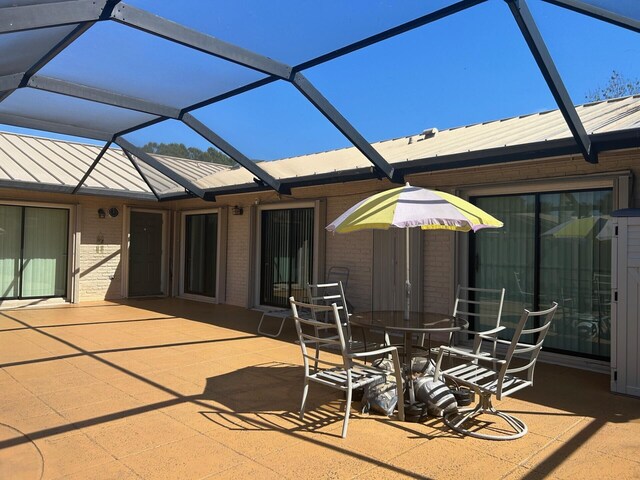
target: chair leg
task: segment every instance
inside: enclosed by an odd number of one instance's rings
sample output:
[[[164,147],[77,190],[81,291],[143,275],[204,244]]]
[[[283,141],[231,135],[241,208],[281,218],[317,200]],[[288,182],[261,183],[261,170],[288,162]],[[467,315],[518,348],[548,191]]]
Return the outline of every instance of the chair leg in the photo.
[[[490,393],[480,392],[480,401],[474,409],[459,412],[455,412],[445,415],[444,420],[445,424],[454,430],[464,435],[471,436],[476,438],[492,440],[511,440],[519,438],[523,436],[527,433],[528,429],[525,423],[515,417],[499,411],[492,406]],[[497,416],[504,420],[511,428],[513,433],[508,432],[498,435],[494,435],[479,433],[479,430],[472,431],[468,429],[476,418],[482,414],[493,415]]]
[[[306,402],[309,388],[309,382],[307,378],[305,378],[304,383],[302,399],[299,416],[300,420],[304,420],[304,415]]]
[[[348,426],[349,417],[350,413],[352,397],[352,390],[350,387],[347,391],[347,395],[345,409],[345,414],[342,431],[342,438],[346,438]]]

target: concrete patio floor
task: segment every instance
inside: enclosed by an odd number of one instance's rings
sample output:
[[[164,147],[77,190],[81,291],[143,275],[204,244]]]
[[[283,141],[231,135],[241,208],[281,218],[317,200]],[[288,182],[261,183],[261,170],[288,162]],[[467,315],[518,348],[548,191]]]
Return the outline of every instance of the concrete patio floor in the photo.
[[[539,363],[535,386],[498,404],[503,409],[514,413],[528,424],[530,433],[515,442],[493,442],[460,437],[434,417],[422,423],[402,423],[379,416],[353,415],[347,439],[340,439],[343,401],[339,393],[312,386],[308,411],[303,423],[298,418],[302,374],[300,349],[293,341],[293,325],[287,324],[282,340],[255,335],[260,313],[239,308],[171,299],[153,299],[115,303],[107,302],[58,307],[0,310],[0,479],[78,478],[87,479],[309,478],[466,478],[513,479],[640,478],[640,400],[610,394],[608,376]]]

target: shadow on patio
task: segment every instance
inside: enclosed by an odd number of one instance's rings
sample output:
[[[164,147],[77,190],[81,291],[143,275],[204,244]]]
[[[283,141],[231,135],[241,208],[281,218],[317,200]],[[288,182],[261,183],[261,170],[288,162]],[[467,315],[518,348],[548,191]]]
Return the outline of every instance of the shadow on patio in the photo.
[[[339,438],[344,402],[336,392],[313,385],[304,423],[298,419],[302,372],[299,347],[292,342],[293,326],[288,323],[281,341],[255,335],[260,313],[240,308],[169,299],[2,311],[0,315],[0,478],[184,478],[261,476],[268,478],[391,478],[454,478],[469,474],[489,478],[572,478],[590,476],[625,478],[640,477],[640,462],[637,458],[640,406],[638,400],[610,394],[606,375],[540,364],[535,387],[501,403],[502,408],[521,417],[530,426],[530,433],[516,442],[497,443],[459,437],[432,417],[422,424],[404,423],[378,416],[354,415],[346,441]]]

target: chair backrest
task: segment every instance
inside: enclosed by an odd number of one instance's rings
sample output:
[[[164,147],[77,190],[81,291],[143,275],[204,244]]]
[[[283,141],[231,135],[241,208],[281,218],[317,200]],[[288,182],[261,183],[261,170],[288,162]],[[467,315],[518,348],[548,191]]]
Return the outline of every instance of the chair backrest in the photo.
[[[349,322],[349,312],[343,286],[341,281],[336,282],[311,285],[310,283],[307,287],[307,298],[311,304],[328,306],[335,303],[343,326],[348,326]],[[324,317],[326,317],[328,312],[325,312]]]
[[[308,374],[310,360],[316,368],[321,367],[342,367],[346,369],[351,368],[352,361],[348,356],[348,344],[342,329],[341,321],[336,304],[326,305],[321,305],[299,302],[292,297],[289,299],[297,333],[302,352],[305,370]],[[329,355],[325,350],[331,350],[335,353],[336,347],[340,349],[342,356],[342,363],[335,363],[335,354]],[[330,320],[326,322],[315,319],[325,316],[325,312]],[[308,344],[313,346],[313,353],[309,353]],[[326,356],[333,359],[328,361]]]
[[[345,290],[348,285],[349,276],[350,272],[348,267],[344,267],[333,266],[329,268],[326,278],[326,283],[334,283],[341,282]]]
[[[458,285],[457,289],[456,298],[453,311],[453,315],[468,320],[473,330],[477,331],[490,329],[499,327],[503,308],[505,293],[505,289],[495,289],[464,287]],[[471,320],[478,320],[472,323]]]
[[[498,341],[509,345],[497,381],[496,397],[500,400],[503,395],[508,395],[525,387],[533,385],[533,381],[535,365],[552,320],[558,306],[557,302],[553,302],[552,306],[547,310],[533,312],[525,309],[515,329],[512,342]],[[534,335],[533,343],[524,343],[520,340],[526,335]],[[537,326],[527,326],[537,318],[540,319]],[[512,364],[514,359],[518,359],[517,365]]]

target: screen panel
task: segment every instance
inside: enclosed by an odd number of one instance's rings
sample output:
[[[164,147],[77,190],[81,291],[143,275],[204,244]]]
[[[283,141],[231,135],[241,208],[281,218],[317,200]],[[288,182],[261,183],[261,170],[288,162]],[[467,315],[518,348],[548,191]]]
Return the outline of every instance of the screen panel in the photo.
[[[351,1],[329,0],[320,2],[309,0],[280,0],[273,2],[254,0],[203,2],[192,0],[178,3],[147,0],[132,0],[130,4],[226,41],[291,65],[295,65],[349,44],[454,3],[454,0],[432,0],[428,2],[402,2],[357,0]]]
[[[68,26],[54,27],[28,31],[9,33],[0,35],[0,76],[8,75],[27,71],[35,64],[55,45],[59,42],[74,29],[78,25],[66,25]]]
[[[67,125],[73,125],[81,127],[88,127],[92,129],[110,133],[114,133],[157,118],[151,115],[67,96],[27,88],[23,88],[14,92],[0,104],[0,113],[17,115]]]
[[[40,74],[102,89],[113,90],[126,95],[165,105],[182,108],[260,79],[266,75],[123,25],[111,21],[96,24],[42,69]]]

